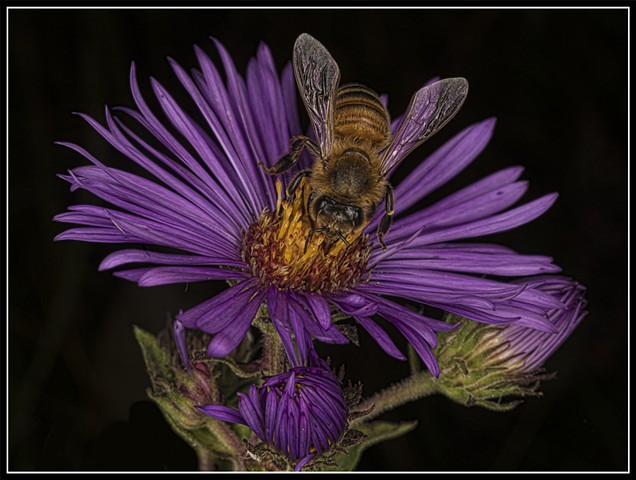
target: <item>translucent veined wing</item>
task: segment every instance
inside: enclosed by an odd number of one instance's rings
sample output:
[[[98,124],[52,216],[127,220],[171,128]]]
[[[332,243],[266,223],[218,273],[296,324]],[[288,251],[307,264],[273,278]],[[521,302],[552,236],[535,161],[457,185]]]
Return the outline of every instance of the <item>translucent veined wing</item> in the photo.
[[[297,86],[315,132],[320,147],[322,158],[326,159],[330,156],[333,137],[333,117],[335,97],[339,83],[340,73],[338,65],[324,46],[314,38],[307,34],[301,34],[295,42],[293,56],[293,65]]]
[[[423,87],[413,95],[404,117],[403,121],[389,146],[382,155],[381,172],[384,176],[412,151],[442,128],[460,109],[467,95],[468,89],[468,81],[463,78],[447,78]]]

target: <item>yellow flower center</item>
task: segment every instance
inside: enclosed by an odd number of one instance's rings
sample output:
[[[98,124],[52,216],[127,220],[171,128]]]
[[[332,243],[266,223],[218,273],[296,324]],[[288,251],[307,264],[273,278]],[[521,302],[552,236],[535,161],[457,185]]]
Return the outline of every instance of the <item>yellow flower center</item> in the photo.
[[[264,211],[256,222],[250,227],[245,236],[242,254],[244,261],[250,265],[254,276],[262,281],[264,285],[274,285],[279,289],[285,291],[290,289],[317,292],[327,292],[340,291],[354,286],[363,274],[369,257],[370,248],[367,244],[367,235],[347,236],[348,246],[341,240],[330,242],[323,232],[312,232],[312,228],[304,210],[303,197],[309,193],[307,183],[303,180],[293,200],[282,200],[282,184],[277,180],[276,185],[278,196],[276,212]]]

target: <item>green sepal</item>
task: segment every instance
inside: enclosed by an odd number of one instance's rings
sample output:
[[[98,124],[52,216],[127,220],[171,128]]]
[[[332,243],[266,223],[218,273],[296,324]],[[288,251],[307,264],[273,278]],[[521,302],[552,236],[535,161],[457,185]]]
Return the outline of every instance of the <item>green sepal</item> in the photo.
[[[200,428],[205,424],[205,415],[198,413],[194,408],[193,402],[182,395],[172,392],[167,389],[160,391],[150,388],[146,390],[148,396],[160,409],[173,428],[176,427],[183,430],[190,430]]]
[[[355,429],[349,430],[349,434],[353,437],[358,436],[358,438],[344,439],[343,443],[354,439],[355,444],[347,448],[345,448],[346,452],[338,453],[333,456],[328,464],[320,464],[320,462],[316,462],[316,470],[325,471],[353,471],[357,466],[364,451],[370,447],[381,442],[399,437],[413,430],[417,426],[417,421],[395,423],[383,421],[370,422],[372,423],[356,425]]]
[[[357,328],[353,325],[343,324],[339,324],[335,327],[354,345],[359,347],[359,337]]]
[[[215,376],[206,367],[185,369],[180,366],[177,353],[163,346],[158,338],[135,325],[134,333],[142,352],[151,383],[151,387],[147,389],[147,395],[160,409],[164,417],[175,433],[197,451],[208,451],[214,459],[224,459],[222,463],[231,462],[235,470],[244,468],[241,458],[244,454],[244,446],[236,432],[224,423],[200,412],[195,406],[215,403],[218,396],[218,389],[215,384]]]
[[[479,391],[463,387],[454,387],[446,385],[439,385],[439,392],[455,402],[467,407],[478,406],[493,411],[503,412],[512,410],[523,402],[520,400],[504,401],[503,399],[513,396],[521,397],[534,396],[540,396],[540,393],[521,388],[515,385],[511,385],[505,388]]]
[[[440,375],[436,382],[439,392],[458,403],[467,406],[478,406],[495,411],[510,411],[521,403],[520,397],[541,396],[538,390],[541,381],[552,378],[540,371],[526,372],[520,368],[523,364],[522,355],[511,350],[510,344],[498,334],[504,327],[500,325],[488,325],[472,321],[449,313],[445,320],[449,323],[462,322],[461,326],[448,333],[440,334],[439,344],[435,352],[441,371]]]
[[[191,422],[190,417],[184,416],[189,420],[183,421],[184,417],[173,402],[165,397],[154,395],[150,389],[147,392],[150,399],[158,405],[166,420],[177,434],[192,447],[196,449],[203,448],[210,452],[213,452],[215,456],[228,458],[233,456],[237,453],[230,442],[223,440],[223,432],[219,430],[228,428],[206,415],[199,412],[196,416],[196,422]]]
[[[135,337],[140,346],[148,374],[153,385],[153,388],[158,379],[163,379],[169,383],[174,381],[173,362],[170,353],[164,348],[160,344],[159,340],[153,335],[137,326],[133,326]]]

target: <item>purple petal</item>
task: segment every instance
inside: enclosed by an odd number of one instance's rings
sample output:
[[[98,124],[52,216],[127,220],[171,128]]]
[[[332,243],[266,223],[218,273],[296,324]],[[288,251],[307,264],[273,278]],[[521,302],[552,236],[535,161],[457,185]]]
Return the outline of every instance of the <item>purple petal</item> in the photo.
[[[294,472],[300,472],[304,466],[308,464],[310,460],[316,456],[315,452],[309,454],[304,457],[298,462],[294,468]],[[303,452],[308,450],[307,445],[309,442],[309,435],[301,435],[301,442],[300,446],[299,451]],[[309,428],[309,423],[304,415],[300,418],[300,432],[306,432]]]
[[[513,166],[496,172],[453,193],[423,210],[429,215],[436,214],[447,209],[458,205],[465,204],[470,200],[478,200],[481,196],[516,183],[523,172],[524,168],[520,166]],[[526,181],[521,184],[525,185]]]
[[[258,145],[251,139],[255,136],[254,127],[250,122],[244,123],[244,128],[249,130],[247,135],[236,125],[230,122],[223,124],[223,117],[233,122],[235,118],[231,113],[242,116],[242,112],[232,112],[231,99],[223,89],[215,88],[215,95],[210,92],[209,85],[199,82],[199,89],[192,80],[176,62],[171,62],[173,69],[198,106],[208,125],[214,134],[221,148],[218,154],[202,158],[209,158],[207,163],[215,174],[220,176],[221,184],[230,191],[233,187],[226,182],[232,182],[239,186],[238,190],[241,194],[252,215],[256,214],[264,207],[263,198],[273,194],[265,185],[262,173],[250,167],[250,163],[255,163],[254,154],[258,152]],[[208,58],[200,49],[196,48],[197,56],[210,83],[221,80],[217,73],[213,75],[210,71],[212,67]],[[226,162],[217,162],[215,157],[225,158]],[[271,203],[275,200],[270,198]]]
[[[252,111],[258,110],[261,125],[267,123],[275,127],[270,135],[263,139],[267,146],[267,160],[276,161],[287,149],[291,135],[290,130],[287,124],[285,107],[279,77],[271,53],[265,44],[261,43],[258,48],[257,57],[248,67],[248,81]]]
[[[311,336],[325,343],[338,344],[348,344],[349,340],[342,334],[334,324],[330,322],[327,329],[323,329],[323,327],[317,324],[307,310],[303,306],[304,304],[301,300],[302,296],[291,293],[291,303],[290,304],[302,321],[302,325]]]
[[[244,338],[265,296],[265,292],[260,292],[256,291],[243,308],[236,312],[236,306],[241,307],[240,303],[224,310],[219,310],[216,314],[216,318],[212,319],[200,319],[197,327],[205,331],[208,325],[216,324],[225,321],[224,328],[213,337],[208,346],[207,353],[213,357],[224,357],[234,350]],[[230,312],[232,316],[228,315]]]
[[[257,435],[260,439],[265,439],[264,422],[264,416],[261,408],[259,395],[255,385],[251,385],[247,395],[239,394],[238,408],[247,424]]]
[[[378,285],[386,286],[395,285],[402,287],[414,287],[421,291],[426,291],[452,294],[458,292],[462,294],[473,293],[489,299],[500,300],[518,295],[524,290],[524,286],[506,283],[489,279],[443,271],[416,269],[403,269],[401,273],[395,272],[385,273],[378,268],[373,274],[371,281],[359,287],[383,288]]]
[[[189,153],[157,119],[148,107],[144,100],[137,83],[134,63],[132,64],[130,77],[131,87],[136,104],[143,116],[151,133],[158,139],[185,164],[194,171],[200,171],[198,163]],[[246,210],[236,207],[235,213],[243,214]],[[235,158],[231,155],[228,155],[228,159]],[[250,225],[247,222],[245,226]]]
[[[327,300],[322,296],[309,292],[303,292],[303,294],[297,296],[298,300],[305,306],[324,330],[328,330],[332,326],[331,313]]]
[[[299,118],[299,111],[297,101],[297,94],[295,81],[291,62],[288,62],[283,69],[281,76],[281,89],[285,110],[285,114],[288,124],[290,138],[302,134],[302,130]]]
[[[213,40],[218,51],[223,64],[227,78],[227,82],[230,102],[232,103],[235,114],[236,122],[231,122],[230,126],[237,125],[233,131],[233,135],[236,139],[235,144],[240,147],[244,145],[249,145],[250,140],[249,135],[247,137],[241,136],[240,132],[249,131],[249,126],[246,127],[247,123],[251,116],[247,98],[246,88],[242,78],[238,74],[231,58],[221,43],[214,39]],[[244,148],[242,151],[243,167],[246,179],[265,179],[265,174],[253,154],[253,149]],[[261,126],[264,132],[269,132],[272,136],[277,134],[275,126],[271,122],[266,125]],[[270,184],[269,194],[272,201],[275,199],[273,188],[273,181]]]
[[[290,362],[294,366],[302,364],[303,359],[298,359],[297,355],[291,335],[291,324],[289,314],[290,307],[288,295],[280,291],[274,286],[270,286],[267,299],[268,309],[272,322],[280,337]]]
[[[207,203],[207,210],[221,223],[229,223],[232,231],[239,231],[247,226],[250,218],[241,209],[236,207],[236,198],[240,196],[232,187],[228,193],[213,179],[205,176],[205,181],[192,172],[198,167],[192,167],[193,159],[186,158],[181,160],[186,167],[178,163],[151,146],[124,124],[120,119],[115,117],[112,123],[111,130],[119,135],[120,139],[125,139],[124,135],[116,130],[118,126],[143,149],[157,160],[153,161],[150,160],[127,140],[126,154],[180,194],[203,209]],[[152,128],[144,117],[135,111],[124,107],[117,107],[116,110],[124,113],[148,129]],[[186,181],[181,182],[173,176],[156,166],[156,161],[160,161]],[[216,158],[206,159],[208,163],[213,162]],[[220,158],[221,154],[216,152],[215,156]],[[222,182],[224,177],[219,176]],[[235,216],[228,213],[234,212]]]
[[[223,269],[200,267],[187,267],[179,266],[177,267],[159,267],[135,269],[126,270],[112,273],[116,277],[136,282],[140,286],[146,287],[182,283],[189,283],[214,280],[246,280],[246,274]]]
[[[407,339],[413,346],[429,369],[433,374],[438,375],[439,368],[432,352],[437,344],[436,332],[444,332],[452,330],[455,326],[417,314],[407,308],[386,299],[363,291],[359,291],[360,296],[366,298],[367,302],[376,304],[378,308],[378,314],[395,326]],[[381,330],[377,338],[380,347],[397,358],[405,358],[399,351],[384,332]],[[378,333],[378,328],[368,319],[361,317],[356,317],[365,328],[370,328],[370,332]],[[361,286],[356,287],[361,290]]]
[[[470,244],[465,244],[467,250],[463,251],[459,248],[446,249],[436,248],[438,245],[416,249],[405,249],[382,261],[375,265],[377,269],[387,273],[393,272],[398,273],[423,269],[511,276],[520,276],[544,273],[552,273],[560,271],[559,267],[553,264],[550,257],[493,252],[476,252],[470,250]],[[456,247],[462,247],[459,243]]]
[[[247,425],[241,414],[237,411],[231,408],[223,406],[217,405],[206,405],[204,406],[196,406],[196,408],[205,414],[213,417],[220,420],[232,423],[236,423],[244,425]]]
[[[201,256],[195,255],[173,254],[154,252],[146,250],[127,249],[115,252],[107,256],[101,263],[99,267],[99,271],[107,270],[131,263],[151,263],[167,265],[219,265],[237,267],[241,268],[245,266],[244,262],[234,261],[224,257]]]
[[[254,281],[245,281],[232,286],[210,299],[176,316],[187,328],[200,328],[209,333],[216,333],[223,329],[228,322],[232,322],[244,309],[254,294],[258,292],[258,288]]]
[[[491,138],[496,121],[493,117],[465,129],[447,142],[425,160],[415,169],[395,188],[395,195],[396,201],[395,208],[397,214],[407,209],[454,177],[477,157],[485,147]]]
[[[186,369],[190,369],[190,365],[189,356],[187,350],[185,334],[185,326],[176,318],[173,325],[173,333],[178,352]]]
[[[133,214],[106,209],[95,209],[91,212],[99,218],[110,218],[112,225],[122,233],[139,237],[139,241],[187,249],[189,243],[181,244],[179,240],[186,239],[192,243],[192,251],[198,245],[201,252],[220,252],[226,255],[236,257],[238,239],[234,239],[226,233],[222,235],[220,225],[187,200],[154,183],[137,176],[119,170],[99,166],[97,167],[78,167],[73,172],[83,188],[114,205]],[[130,231],[123,228],[124,224],[128,225]]]
[[[302,316],[297,313],[296,309],[289,305],[289,317],[292,329],[293,329],[296,342],[295,342],[298,352],[299,364],[305,364],[308,357],[308,351],[311,346],[311,341],[307,342],[307,336],[305,333],[305,327]]]
[[[372,320],[371,318],[362,316],[356,316],[355,318],[358,323],[363,326],[372,337],[385,352],[391,356],[400,360],[406,360],[406,358],[396,346],[387,333]]]
[[[413,347],[420,357],[428,369],[435,377],[439,377],[440,369],[436,359],[432,351],[435,347],[435,345],[431,345],[424,337],[420,331],[408,325],[402,323],[398,323],[395,325]]]
[[[378,306],[361,295],[354,293],[349,293],[347,294],[331,295],[330,298],[338,307],[342,312],[353,317],[364,316],[369,317],[373,315],[377,312]]]
[[[106,110],[106,118],[110,131],[104,128],[88,115],[78,114],[87,122],[114,147],[133,161],[145,169],[203,211],[214,217],[215,221],[222,224],[226,228],[234,232],[241,228],[240,224],[232,224],[233,217],[227,215],[227,209],[218,208],[219,205],[226,206],[235,204],[228,199],[218,195],[218,188],[214,189],[209,187],[216,184],[210,177],[203,177],[207,180],[203,183],[200,178],[191,174],[188,170],[151,147],[117,119],[113,118],[108,110]],[[117,127],[116,122],[118,122],[127,134],[149,152],[150,154],[176,172],[194,186],[198,191],[203,193],[207,198],[203,198],[183,182],[159,167],[156,161],[145,155],[131,143]],[[103,166],[83,149],[74,145],[63,142],[58,144],[72,148],[98,166]],[[137,112],[133,112],[128,109],[123,109],[148,129],[152,127]]]
[[[66,223],[71,223],[94,226],[105,228],[112,228],[112,222],[106,213],[104,208],[91,205],[75,205],[67,207],[69,211],[57,215],[52,218],[55,221]]]
[[[214,156],[205,139],[202,129],[193,122],[191,118],[183,112],[175,101],[161,85],[160,83],[151,78],[151,84],[157,98],[167,117],[175,127],[189,142],[201,158],[210,158]],[[249,210],[248,211],[253,214],[259,214],[263,206],[258,200],[254,191],[253,186],[248,183],[249,177],[244,169],[238,168],[239,162],[234,162],[234,157],[228,155],[228,160],[236,165],[241,193]],[[196,173],[200,178],[204,178],[208,176],[199,166]],[[201,105],[206,105],[202,102],[197,102]],[[194,91],[190,89],[190,94]]]
[[[551,207],[558,195],[554,193],[543,196],[543,197],[506,212],[466,224],[444,228],[438,230],[430,233],[422,233],[414,240],[410,243],[409,248],[417,248],[426,245],[464,238],[468,238],[492,234],[509,230],[529,222],[540,216]]]
[[[509,207],[522,197],[527,189],[527,182],[516,182],[486,192],[477,197],[469,198],[452,206],[448,201],[452,196],[437,203],[446,203],[443,209],[436,204],[430,208],[424,209],[403,218],[396,222],[391,231],[391,240],[406,237],[418,230],[424,225],[426,226],[425,232],[443,227],[463,224],[493,215]]]
[[[71,228],[57,235],[54,239],[55,241],[66,240],[73,240],[96,243],[129,243],[134,242],[143,243],[142,241],[131,235],[125,235],[115,229],[93,228]]]
[[[274,436],[277,430],[277,426],[274,420],[277,416],[277,410],[278,404],[277,399],[275,395],[268,395],[266,399],[265,414],[265,440],[269,443],[273,443]]]

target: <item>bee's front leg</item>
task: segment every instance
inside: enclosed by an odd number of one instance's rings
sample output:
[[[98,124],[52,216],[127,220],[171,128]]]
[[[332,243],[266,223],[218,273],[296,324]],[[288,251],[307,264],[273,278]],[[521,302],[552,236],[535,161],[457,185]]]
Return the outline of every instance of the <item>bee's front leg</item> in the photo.
[[[289,153],[281,157],[275,164],[268,168],[263,162],[259,162],[267,174],[272,175],[282,174],[292,168],[297,162],[302,152],[305,147],[309,148],[314,154],[319,154],[319,148],[312,140],[305,136],[294,136],[290,141]]]
[[[294,176],[289,184],[286,189],[286,196],[288,200],[291,196],[295,193],[299,186],[303,178],[307,177],[307,176],[311,175],[311,170],[302,170]]]
[[[386,212],[380,221],[377,231],[378,240],[384,250],[386,250],[386,246],[383,240],[384,235],[388,232],[392,223],[392,218],[394,211],[394,197],[392,185],[388,184],[386,192],[385,203]]]

